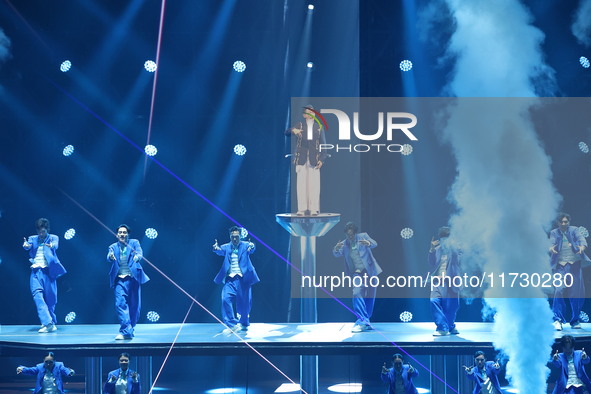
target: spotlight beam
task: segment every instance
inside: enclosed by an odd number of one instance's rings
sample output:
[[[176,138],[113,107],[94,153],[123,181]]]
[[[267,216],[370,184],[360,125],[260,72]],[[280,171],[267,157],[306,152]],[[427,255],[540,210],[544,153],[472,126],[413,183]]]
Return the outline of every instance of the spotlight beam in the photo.
[[[151,160],[178,181],[233,223],[240,227],[245,227],[201,193],[166,166],[154,157],[145,156]],[[50,80],[52,84],[107,127],[116,133],[136,149],[144,154],[144,149],[135,143],[128,137],[94,112],[88,107],[58,85]],[[389,340],[386,335],[378,330],[374,331],[378,333],[388,342],[412,359],[416,364],[421,366],[430,374],[448,387],[454,394],[459,392],[452,387],[443,379],[437,375],[411,355],[405,350],[394,342]],[[145,261],[174,285],[215,319],[223,325],[225,324],[202,305],[193,297],[144,257]],[[300,274],[303,275],[302,271],[260,238],[255,233],[250,233],[250,236],[283,261],[294,269]],[[354,311],[326,289],[323,287],[318,288],[359,319],[360,317]],[[256,353],[276,369],[291,382],[294,382],[263,356],[247,342],[234,333],[235,335]],[[112,231],[98,219],[63,191],[62,192],[70,199],[105,228],[114,235]]]

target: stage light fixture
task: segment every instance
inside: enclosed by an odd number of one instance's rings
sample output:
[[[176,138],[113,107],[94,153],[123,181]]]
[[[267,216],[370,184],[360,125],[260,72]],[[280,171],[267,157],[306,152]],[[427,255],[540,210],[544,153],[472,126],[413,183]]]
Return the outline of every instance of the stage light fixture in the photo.
[[[153,145],[146,145],[144,150],[147,155],[152,157],[156,155],[158,151],[156,147]]]
[[[65,318],[65,322],[69,324],[73,322],[76,318],[76,313],[72,311],[67,314]]]
[[[362,391],[362,383],[344,383],[342,384],[338,384],[328,387],[328,390],[333,392],[342,393],[358,393]]]
[[[401,321],[406,323],[411,321],[413,317],[412,313],[408,311],[403,311],[400,315],[399,317]]]
[[[580,151],[584,153],[589,153],[589,149],[588,145],[584,142],[579,142],[578,146],[579,146]]]
[[[160,317],[158,313],[154,311],[149,311],[147,314],[147,320],[151,322],[152,323],[156,323],[158,320],[159,322]]]
[[[301,388],[299,384],[289,383],[282,383],[275,391],[275,393],[284,393],[297,392],[301,391]]]
[[[308,62],[307,64],[307,68],[312,69],[314,67],[314,63],[312,62]]]
[[[64,235],[64,239],[69,240],[73,239],[76,233],[75,229],[73,228],[71,228],[67,230]]]
[[[413,65],[412,66],[412,62],[409,60],[405,60],[401,61],[399,66],[401,71],[406,72],[411,70]]]
[[[233,150],[236,155],[241,156],[245,155],[246,151],[247,151],[245,146],[241,144],[238,144],[234,146]]]
[[[240,231],[240,235],[241,239],[246,239],[248,237],[249,233],[245,228],[241,228]]]
[[[589,321],[589,317],[587,313],[583,311],[581,311],[579,316],[579,320],[585,323],[588,323]]]
[[[314,10],[314,5],[313,4],[309,4],[308,6],[308,10]]]
[[[413,230],[410,228],[406,228],[402,229],[400,234],[403,239],[410,239],[414,234]]]
[[[591,65],[591,64],[588,58],[584,56],[581,56],[579,60],[582,67],[587,68],[589,68]]]
[[[246,68],[246,64],[242,61],[238,60],[233,63],[233,69],[237,72],[244,72]]]
[[[157,64],[155,62],[151,60],[147,60],[146,62],[145,60],[144,66],[145,70],[149,72],[155,72],[157,68]]]
[[[65,72],[69,71],[72,65],[71,61],[67,60],[66,60],[62,62],[60,66],[60,71]]]
[[[586,238],[589,237],[589,232],[584,226],[580,226],[578,229],[580,234],[584,237]]]
[[[67,157],[72,155],[74,151],[74,146],[72,145],[67,145],[67,146],[63,148],[63,155]]]
[[[409,155],[413,152],[413,149],[412,145],[408,144],[404,144],[401,151],[402,155],[408,156]]]
[[[158,233],[156,229],[153,228],[149,228],[145,230],[145,234],[147,238],[151,239],[155,239],[158,237]]]

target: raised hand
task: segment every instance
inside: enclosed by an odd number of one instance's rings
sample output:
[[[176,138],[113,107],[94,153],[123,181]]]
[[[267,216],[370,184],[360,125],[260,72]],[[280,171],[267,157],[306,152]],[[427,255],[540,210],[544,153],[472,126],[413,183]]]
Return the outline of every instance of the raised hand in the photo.
[[[493,366],[495,369],[500,369],[500,365],[499,360],[495,360],[495,364],[494,362]]]
[[[24,367],[20,366],[16,368],[16,372],[17,374],[21,374],[23,370],[23,368]]]
[[[556,249],[556,245],[552,245],[554,246],[550,247],[549,251],[553,254],[558,254],[558,251]]]
[[[108,256],[109,260],[114,261],[115,259],[115,257],[114,252],[112,248],[111,249],[110,247]]]
[[[430,245],[430,250],[433,251],[440,243],[440,241],[435,239],[436,238],[432,237]]]
[[[472,367],[463,365],[462,367],[467,374],[473,374],[473,372]]]
[[[117,379],[117,376],[113,375],[112,374],[109,380],[109,383],[115,383]]]
[[[409,364],[409,368],[408,372],[411,374],[414,373],[414,369],[415,370],[413,366]]]
[[[387,373],[389,372],[389,368],[388,370],[387,366],[385,361],[382,367],[382,373]]]
[[[31,246],[32,246],[30,242],[29,244],[27,237],[24,237],[24,240],[23,247],[27,248]]]
[[[557,349],[553,356],[553,360],[556,361],[558,360],[558,357],[559,353]]]
[[[582,353],[581,355],[582,359],[586,359],[588,357],[583,347],[582,349]]]
[[[344,245],[344,239],[343,241],[339,241],[335,246],[334,248],[337,249],[341,249]]]
[[[132,376],[132,379],[137,382],[138,378],[138,373],[134,371],[131,376]]]
[[[220,250],[221,248],[219,247],[217,239],[215,239],[215,243],[213,245],[213,249],[216,250]]]

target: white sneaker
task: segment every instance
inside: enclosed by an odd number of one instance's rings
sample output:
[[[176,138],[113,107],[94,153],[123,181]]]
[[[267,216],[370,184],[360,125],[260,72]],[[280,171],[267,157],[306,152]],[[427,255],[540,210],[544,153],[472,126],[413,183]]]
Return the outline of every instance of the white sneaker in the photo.
[[[575,329],[582,329],[582,327],[580,323],[578,321],[576,324],[572,325],[572,327],[570,328]]]
[[[55,332],[57,329],[57,327],[52,323],[49,324],[41,327],[38,331],[40,333],[44,333]]]
[[[443,330],[437,330],[431,335],[436,336],[446,336],[451,334],[447,331]]]
[[[559,321],[554,321],[553,323],[554,327],[556,330],[557,331],[562,331],[563,327],[562,329],[562,323]]]
[[[121,334],[118,334],[115,338],[115,340],[129,340],[133,338],[129,336],[124,336],[124,335],[120,333]]]
[[[366,324],[359,325],[361,324],[355,324],[352,329],[351,332],[356,333],[362,332],[366,330],[367,329],[365,325]]]

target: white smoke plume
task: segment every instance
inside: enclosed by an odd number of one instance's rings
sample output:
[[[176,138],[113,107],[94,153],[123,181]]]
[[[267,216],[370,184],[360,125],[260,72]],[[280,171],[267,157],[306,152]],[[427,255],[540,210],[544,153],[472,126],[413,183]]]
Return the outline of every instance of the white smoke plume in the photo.
[[[580,43],[588,47],[591,46],[591,0],[581,0],[578,8],[575,13],[573,23],[571,26],[571,30],[573,34],[577,39]]]
[[[545,64],[541,50],[544,34],[532,24],[532,16],[518,0],[446,0],[456,27],[450,41],[447,56],[455,58],[455,70],[446,88],[452,96],[481,98],[460,98],[450,110],[444,136],[454,152],[457,163],[457,175],[449,198],[457,206],[457,214],[450,219],[452,234],[463,246],[467,259],[481,262],[481,269],[490,273],[531,272],[548,272],[548,239],[545,232],[557,209],[560,199],[552,184],[550,162],[529,119],[529,110],[537,103],[536,93],[554,90],[554,71]],[[494,329],[497,338],[493,346],[508,357],[507,374],[513,386],[523,393],[541,394],[546,392],[546,379],[549,371],[546,365],[553,341],[552,313],[542,291],[532,290],[529,298],[508,298],[513,294],[498,287],[485,293],[490,307],[496,310]]]
[[[10,48],[11,42],[9,38],[7,37],[2,28],[0,28],[0,63],[4,62],[6,60],[10,57]]]

